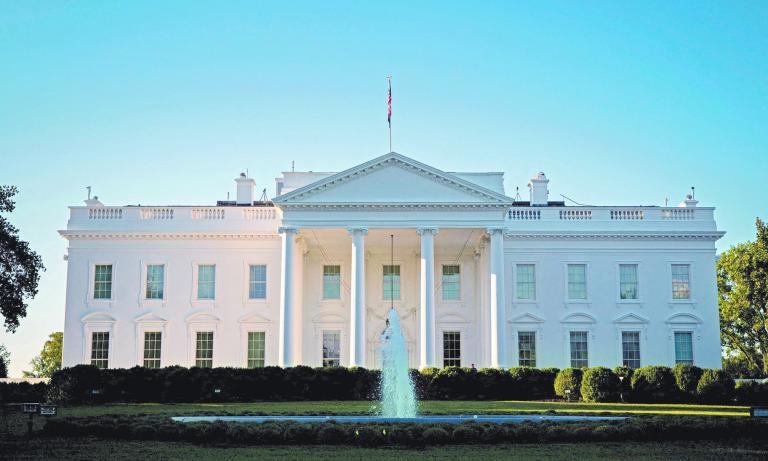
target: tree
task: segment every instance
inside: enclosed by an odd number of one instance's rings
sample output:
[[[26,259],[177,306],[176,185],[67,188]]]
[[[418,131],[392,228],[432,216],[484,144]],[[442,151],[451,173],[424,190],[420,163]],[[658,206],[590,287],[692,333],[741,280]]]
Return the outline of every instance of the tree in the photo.
[[[0,215],[0,311],[5,319],[4,323],[7,331],[14,332],[19,325],[20,319],[26,317],[27,301],[37,295],[40,272],[45,270],[40,256],[30,249],[28,243],[19,239],[18,230],[4,217]],[[18,191],[15,186],[0,186],[0,213],[4,212],[9,213],[15,209],[15,202],[11,199]]]
[[[6,378],[8,373],[8,369],[10,366],[10,353],[4,345],[0,344],[0,378]]]
[[[50,378],[53,373],[61,369],[62,359],[63,332],[54,332],[49,335],[49,339],[45,342],[41,353],[31,361],[32,368],[31,372],[26,371],[22,372],[25,377],[43,377]]]
[[[756,221],[756,241],[736,245],[720,255],[717,265],[718,295],[721,324],[721,335],[726,356],[739,356],[746,360],[751,367],[761,369],[764,373],[768,373],[768,227],[759,217]]]

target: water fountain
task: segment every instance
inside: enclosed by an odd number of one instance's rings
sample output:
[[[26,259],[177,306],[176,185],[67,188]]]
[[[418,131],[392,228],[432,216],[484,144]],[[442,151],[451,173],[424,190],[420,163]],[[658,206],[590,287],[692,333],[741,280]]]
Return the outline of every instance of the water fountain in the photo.
[[[415,393],[414,385],[409,372],[407,350],[398,315],[396,309],[391,308],[386,321],[386,327],[382,333],[380,353],[382,358],[379,415],[385,418],[416,418],[418,404]]]

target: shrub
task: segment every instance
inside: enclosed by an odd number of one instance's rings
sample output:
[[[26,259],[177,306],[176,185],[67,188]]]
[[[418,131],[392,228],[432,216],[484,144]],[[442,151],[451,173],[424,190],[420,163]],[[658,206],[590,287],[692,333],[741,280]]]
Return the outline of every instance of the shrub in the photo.
[[[634,369],[630,367],[626,366],[618,366],[613,369],[614,374],[618,377],[620,384],[619,389],[620,397],[622,401],[626,401],[630,399],[631,391],[631,379]]]
[[[348,439],[347,432],[344,427],[336,424],[330,424],[320,429],[317,435],[317,441],[322,444],[332,445],[345,443]]]
[[[478,433],[477,429],[471,424],[461,424],[454,428],[451,436],[452,442],[459,443],[473,443],[477,439]]]
[[[458,367],[446,367],[439,371],[433,378],[429,386],[430,394],[434,397],[440,399],[467,399],[470,394],[470,386],[468,386],[469,377],[466,369]]]
[[[582,373],[582,369],[569,368],[565,368],[558,373],[554,382],[554,391],[557,396],[564,398],[567,396],[570,398],[578,398],[581,383]],[[567,389],[570,393],[565,393]]]
[[[693,398],[696,394],[697,385],[702,374],[702,369],[693,365],[685,364],[676,364],[673,370],[677,387],[681,392],[682,394]]]
[[[580,389],[582,400],[589,402],[616,402],[619,398],[619,389],[620,383],[617,375],[607,368],[603,367],[596,367],[587,369],[583,373]]]
[[[768,383],[761,383],[753,381],[740,381],[735,384],[735,395],[737,403],[741,405],[768,405]]]
[[[706,403],[726,403],[732,400],[734,393],[734,381],[729,374],[722,370],[718,369],[705,369],[702,374],[697,386],[696,391],[699,401]]]
[[[632,375],[631,381],[632,395],[633,400],[650,403],[661,402],[667,402],[673,400],[678,393],[674,376],[670,367],[656,366],[647,366],[635,370]]]
[[[449,439],[449,435],[447,431],[440,427],[429,427],[422,432],[422,439],[425,444],[432,445],[440,445],[445,443]]]

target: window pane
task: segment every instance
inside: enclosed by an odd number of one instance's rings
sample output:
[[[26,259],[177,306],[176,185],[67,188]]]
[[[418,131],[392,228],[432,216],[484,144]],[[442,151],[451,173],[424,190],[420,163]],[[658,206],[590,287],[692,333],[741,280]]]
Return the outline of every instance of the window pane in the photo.
[[[519,365],[522,366],[536,367],[536,349],[535,332],[518,332]]]
[[[251,265],[249,268],[249,299],[266,299],[266,265]]]
[[[693,364],[692,337],[692,332],[675,332],[674,336],[675,346],[675,359],[676,363]]]
[[[197,332],[196,337],[196,357],[195,366],[203,368],[212,368],[213,364],[213,332]]]
[[[248,351],[247,368],[257,368],[264,367],[265,363],[265,332],[248,332]]]
[[[455,366],[460,367],[461,364],[460,332],[454,331],[448,331],[443,333],[443,367]]]
[[[570,334],[571,368],[581,368],[588,367],[588,349],[587,332],[581,331],[570,332]]]
[[[620,299],[627,300],[631,300],[638,299],[638,266],[635,264],[622,264],[619,266],[620,280]]]
[[[400,298],[400,265],[385,265],[383,268],[383,299],[386,300],[392,300],[390,299],[399,300]]]
[[[624,331],[626,332],[622,332],[622,345],[623,365],[632,368],[640,368],[640,333],[635,331],[631,332]]]
[[[686,264],[672,264],[672,291],[673,299],[690,299],[690,265]]]
[[[109,345],[109,332],[92,332],[92,339],[91,364],[101,369],[105,369],[108,368]]]
[[[200,265],[198,268],[198,299],[215,299],[215,265]]]
[[[461,296],[460,289],[460,265],[444,265],[442,268],[442,300],[459,300]]]
[[[144,356],[143,365],[147,368],[160,368],[161,364],[161,332],[145,332],[144,337]]]
[[[146,293],[145,295],[147,299],[164,299],[164,265],[148,265],[146,273]]]
[[[534,300],[536,295],[535,272],[535,266],[532,264],[518,264],[517,267],[516,294],[517,299],[524,300]]]
[[[94,273],[95,274],[94,283],[94,299],[111,299],[112,295],[111,291],[112,287],[112,270],[113,266],[111,265],[96,265]]]
[[[568,299],[587,299],[586,276],[586,265],[580,264],[570,264],[567,266],[568,272]]]
[[[325,265],[323,268],[323,299],[340,299],[340,286],[341,282],[340,275],[340,265]]]
[[[323,331],[323,361],[322,365],[325,367],[336,366],[340,366],[340,331]]]

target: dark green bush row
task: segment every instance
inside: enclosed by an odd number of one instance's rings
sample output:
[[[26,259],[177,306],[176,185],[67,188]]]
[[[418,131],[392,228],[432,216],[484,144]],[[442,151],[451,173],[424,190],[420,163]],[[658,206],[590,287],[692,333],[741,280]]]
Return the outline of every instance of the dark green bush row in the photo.
[[[46,400],[49,387],[44,383],[31,384],[24,382],[19,383],[0,383],[0,403],[13,402],[40,402]]]
[[[768,430],[768,421],[749,418],[641,417],[621,421],[561,422],[536,422],[505,424],[478,423],[442,424],[367,423],[361,424],[272,422],[259,424],[237,423],[199,423],[187,424],[175,423],[166,418],[121,417],[57,418],[46,421],[45,433],[52,436],[94,436],[108,438],[171,441],[186,441],[209,444],[252,445],[304,445],[417,446],[451,444],[529,443],[558,442],[632,441],[703,440],[762,440]]]
[[[682,402],[717,403],[733,403],[735,399],[746,404],[763,402],[768,388],[767,384],[755,384],[736,390],[734,381],[724,370],[710,369],[703,369],[690,365],[678,365],[673,368],[658,366],[648,366],[634,370],[624,367],[613,370],[603,367],[598,367],[579,370],[567,368],[561,371],[557,376],[554,383],[556,395],[563,397],[574,397],[580,395],[583,400],[595,402],[615,402],[621,400],[646,403]]]

